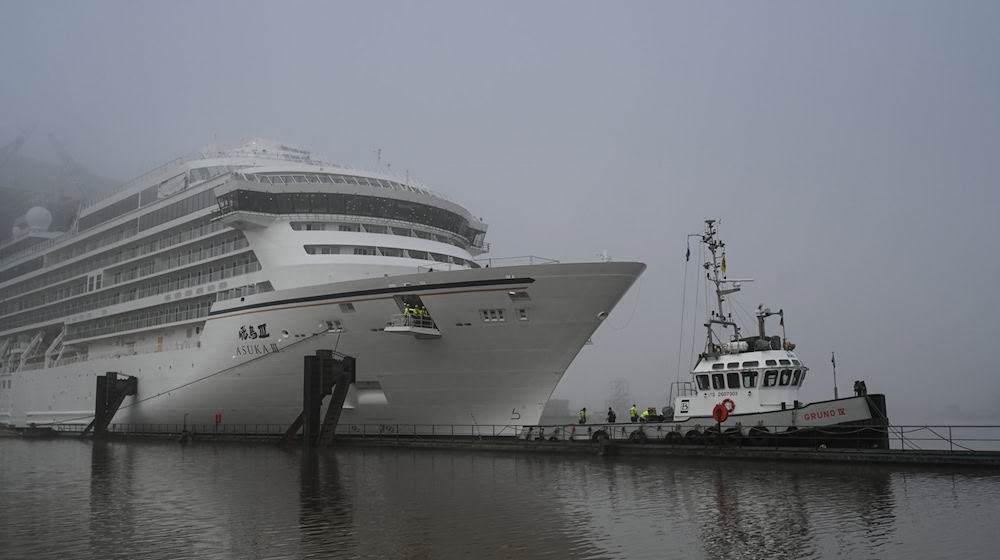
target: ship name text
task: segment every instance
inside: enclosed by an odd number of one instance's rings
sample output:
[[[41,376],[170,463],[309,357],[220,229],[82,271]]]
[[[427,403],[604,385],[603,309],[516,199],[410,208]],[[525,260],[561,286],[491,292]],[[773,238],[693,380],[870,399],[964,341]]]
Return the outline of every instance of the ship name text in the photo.
[[[805,413],[803,416],[803,420],[815,420],[838,416],[845,416],[846,412],[844,408],[838,408],[836,409],[830,409],[817,412]]]
[[[267,323],[254,325],[245,325],[241,326],[238,332],[238,337],[242,340],[248,340],[269,338],[269,333],[267,331]]]
[[[245,356],[264,355],[278,352],[279,349],[276,343],[262,344],[249,344],[236,346],[235,351],[235,355],[240,356]]]

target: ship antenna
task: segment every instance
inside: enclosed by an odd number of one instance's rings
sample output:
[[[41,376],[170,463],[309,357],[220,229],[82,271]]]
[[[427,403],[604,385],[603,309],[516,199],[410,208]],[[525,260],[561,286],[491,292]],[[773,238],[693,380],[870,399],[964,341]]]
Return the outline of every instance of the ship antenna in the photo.
[[[708,247],[711,256],[703,265],[707,272],[706,276],[715,286],[718,312],[712,312],[706,325],[707,330],[706,351],[711,353],[713,346],[713,333],[712,326],[719,323],[723,328],[732,327],[734,331],[733,340],[738,340],[740,336],[739,326],[727,317],[722,306],[726,295],[740,290],[740,282],[733,280],[728,280],[726,276],[725,243],[717,238],[716,220],[709,218],[706,222],[705,232],[701,235],[703,244]],[[732,283],[732,287],[723,287],[724,284]]]

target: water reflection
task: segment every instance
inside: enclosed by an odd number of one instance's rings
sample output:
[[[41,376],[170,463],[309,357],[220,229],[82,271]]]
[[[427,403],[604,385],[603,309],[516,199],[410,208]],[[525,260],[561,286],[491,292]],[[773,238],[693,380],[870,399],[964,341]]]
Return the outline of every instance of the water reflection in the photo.
[[[464,556],[474,552],[477,558],[543,557],[563,557],[570,548],[583,558],[599,551],[585,539],[577,539],[573,530],[579,521],[561,515],[558,502],[552,492],[546,466],[558,463],[562,459],[517,456],[512,454],[355,449],[336,452],[344,491],[351,496],[350,510],[361,552],[372,557],[389,558],[447,558]]]
[[[132,448],[116,446],[106,441],[94,441],[92,445],[90,466],[89,537],[90,552],[95,556],[115,556],[122,542],[131,542],[135,536],[135,525],[132,523],[135,503],[128,498],[133,494],[132,487],[134,476],[134,460]]]
[[[299,448],[197,442],[184,448],[175,442],[59,442],[0,441],[0,558],[242,558],[465,558],[647,558],[654,557],[713,558],[888,558],[980,556],[992,546],[992,534],[976,529],[993,516],[1000,497],[998,473],[954,473],[862,466],[596,457],[448,451],[351,448],[304,451]]]
[[[683,553],[689,558],[713,558],[818,557],[831,550],[846,550],[879,556],[879,549],[892,541],[896,517],[890,470],[875,468],[710,461],[625,460],[621,458],[608,462],[581,461],[564,464],[555,495],[561,503],[561,516],[582,522],[577,533],[609,556],[632,556],[655,551]]]
[[[322,552],[333,549],[345,554],[357,550],[357,543],[354,537],[353,508],[351,498],[342,486],[336,454],[314,449],[303,450],[300,460],[299,495],[299,526],[302,552]]]
[[[818,556],[826,539],[860,544],[864,550],[875,551],[891,537],[894,515],[888,473],[874,468],[859,472],[843,467],[768,465],[754,465],[740,469],[716,463],[710,471],[712,496],[704,498],[704,507],[695,508],[706,555],[715,558],[791,557],[800,558]]]

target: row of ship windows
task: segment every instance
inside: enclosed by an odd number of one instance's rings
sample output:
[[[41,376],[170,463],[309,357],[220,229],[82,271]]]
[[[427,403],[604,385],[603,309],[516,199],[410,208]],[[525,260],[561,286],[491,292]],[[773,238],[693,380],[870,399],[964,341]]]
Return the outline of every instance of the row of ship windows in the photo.
[[[407,258],[459,265],[474,268],[480,268],[479,264],[469,260],[431,252],[409,249],[369,246],[321,245],[304,245],[304,251],[310,255],[363,255]]]
[[[209,217],[197,221],[163,234],[144,243],[133,246],[118,253],[105,253],[105,259],[119,254],[125,259],[155,251],[175,244],[222,230],[225,226],[219,222],[213,222]],[[134,220],[130,222],[107,232],[99,237],[80,242],[47,256],[47,264],[53,264],[92,252],[107,245],[118,242],[136,235],[139,231]]]
[[[699,374],[695,376],[699,390],[707,390],[712,389],[716,390],[748,388],[753,388],[757,386],[758,371],[745,371],[743,372],[736,372],[705,374]],[[784,369],[780,370],[764,370],[763,387],[788,386],[800,386],[805,379],[805,371],[801,369]]]
[[[106,334],[158,326],[164,324],[197,319],[207,316],[212,302],[244,297],[255,294],[273,291],[270,282],[260,282],[219,291],[211,298],[203,298],[199,300],[182,304],[167,305],[107,318],[103,318],[73,325],[68,328],[67,335],[68,340],[98,336]]]
[[[88,259],[13,285],[0,291],[0,298],[9,299],[19,294],[64,281],[127,260],[163,249],[220,231],[225,227],[220,221],[213,222],[206,218],[185,227],[176,229],[137,245],[111,252],[106,252]],[[115,243],[136,235],[138,232],[133,221],[105,234],[98,238],[80,242],[64,249],[45,256],[45,264],[49,266],[96,250],[101,247]]]
[[[499,309],[481,309],[480,314],[482,321],[486,323],[499,323],[506,322],[505,310],[501,308]],[[515,310],[517,321],[528,321],[529,319],[528,308],[516,308]]]
[[[378,187],[430,195],[429,191],[408,185],[389,180],[349,175],[308,173],[304,174],[282,175],[274,174],[247,174],[243,176],[247,181],[275,184],[314,183],[341,184],[347,184]]]
[[[78,230],[83,231],[114,219],[139,208],[144,207],[198,182],[228,173],[235,168],[225,166],[195,169],[186,174],[181,174],[96,210],[81,217],[78,222]],[[143,230],[210,205],[214,202],[214,192],[209,189],[144,215],[140,217],[139,228]]]
[[[162,234],[143,243],[116,251],[102,254],[97,261],[87,261],[83,263],[94,268],[99,268],[125,260],[160,250],[167,247],[216,232],[221,231],[225,226],[220,222],[205,218],[195,222]],[[52,265],[82,255],[91,253],[102,247],[115,243],[136,235],[138,231],[133,221],[107,232],[98,238],[77,243],[62,250],[54,252],[46,257],[47,264]]]
[[[27,309],[73,297],[82,293],[100,290],[103,285],[111,286],[148,276],[181,266],[224,255],[247,248],[248,244],[242,233],[222,238],[218,238],[184,251],[177,251],[151,259],[141,263],[136,263],[126,269],[112,270],[88,274],[85,281],[81,276],[78,282],[13,300],[8,301],[6,305],[0,307],[0,315]]]
[[[149,213],[142,215],[126,224],[102,235],[83,240],[64,250],[48,255],[45,260],[50,264],[92,251],[102,246],[135,235],[138,231],[142,231],[210,206],[215,202],[214,192],[209,189]],[[110,204],[80,218],[75,225],[75,231],[81,232],[121,216],[158,200],[158,189],[167,183],[180,181],[181,185],[173,187],[169,194],[173,193],[181,187],[186,188],[188,183],[187,175],[180,175],[160,185],[147,188],[126,198]],[[25,251],[36,251],[38,246],[17,251],[17,255]],[[227,173],[231,168],[225,167],[217,169]],[[10,279],[0,275],[0,282]],[[51,244],[59,240],[51,240],[45,244]],[[16,255],[12,254],[1,257],[5,258]]]
[[[142,298],[196,287],[211,282],[215,282],[260,270],[260,265],[252,254],[219,264],[213,263],[207,267],[152,279],[129,289],[97,294],[91,297],[53,305],[40,309],[34,309],[3,320],[3,329],[9,329],[39,322],[62,318],[70,315],[102,308]],[[200,291],[212,292],[211,286],[197,288],[197,292],[188,295],[196,295]]]
[[[385,197],[333,192],[286,192],[274,193],[237,189],[221,195],[218,199],[220,213],[224,216],[232,212],[253,212],[283,215],[301,214],[342,215],[391,220],[422,225],[454,233],[476,246],[481,246],[486,232],[471,226],[469,220],[457,213],[432,205]]]
[[[66,339],[71,340],[145,328],[166,324],[198,319],[207,316],[213,299],[203,297],[201,300],[152,308],[130,314],[123,314],[82,323],[70,325],[67,330]]]
[[[254,295],[254,294],[275,291],[269,281],[259,282],[260,283],[246,285],[216,292],[216,301],[221,301]]]
[[[464,248],[464,244],[453,238],[440,234],[407,227],[391,226],[362,223],[302,222],[291,222],[291,228],[296,231],[332,231],[386,234],[407,237],[413,237],[445,243]]]
[[[740,362],[716,363],[711,366],[713,370],[744,368],[755,367],[759,367],[759,361],[744,361],[741,366]],[[777,360],[769,359],[765,361],[765,365],[768,366],[787,365],[801,365],[800,361],[796,359],[781,359]]]

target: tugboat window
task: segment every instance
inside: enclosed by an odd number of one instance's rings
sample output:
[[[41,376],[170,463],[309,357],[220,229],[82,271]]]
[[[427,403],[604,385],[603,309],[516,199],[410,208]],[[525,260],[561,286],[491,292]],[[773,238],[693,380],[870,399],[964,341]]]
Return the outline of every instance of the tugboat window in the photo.
[[[799,385],[801,376],[801,370],[799,369],[795,369],[797,370],[794,370],[793,376],[791,384],[795,386]]]
[[[757,367],[758,367],[759,363],[758,361],[748,361],[742,363],[742,367],[746,368]]]
[[[777,370],[768,370],[765,372],[764,383],[763,387],[772,387],[776,385],[777,381],[778,374]]]
[[[786,359],[780,359],[779,361],[781,365],[791,365],[790,360]]]
[[[756,382],[758,374],[756,371],[751,371],[747,372],[743,372],[743,388],[752,388],[756,387]]]
[[[739,372],[729,372],[727,375],[727,383],[729,389],[740,389],[740,376]]]
[[[725,379],[723,374],[712,374],[712,388],[718,390],[725,389]]]
[[[726,366],[722,363],[717,363],[712,365],[712,369],[715,370],[719,370],[724,368]]]
[[[739,367],[739,363],[737,362],[730,362],[732,363],[727,363],[726,366],[728,368],[737,368]]]
[[[699,390],[709,390],[709,375],[702,375],[697,375],[696,378]]]
[[[777,365],[777,364],[776,360],[770,359],[768,360],[766,360],[765,363],[768,366],[773,366]]]
[[[785,386],[789,385],[791,378],[791,370],[785,369],[781,371],[779,383],[781,386]]]

